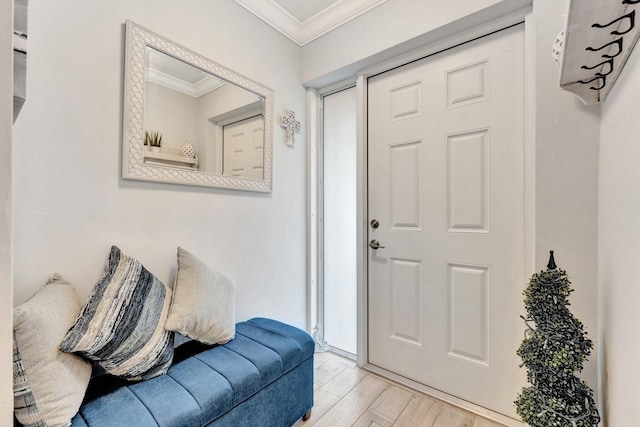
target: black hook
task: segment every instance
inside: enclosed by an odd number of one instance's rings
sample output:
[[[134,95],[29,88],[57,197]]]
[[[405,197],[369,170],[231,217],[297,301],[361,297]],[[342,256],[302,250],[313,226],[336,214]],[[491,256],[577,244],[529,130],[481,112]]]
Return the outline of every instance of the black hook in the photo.
[[[614,60],[615,59],[611,58],[607,60],[593,66],[592,67],[582,66],[580,67],[583,69],[591,70],[605,65],[605,64],[609,64],[609,69],[606,73],[601,71],[601,72],[596,73],[595,75],[599,77],[603,77],[612,73],[613,71],[613,64]]]
[[[623,49],[623,38],[620,38],[597,48],[588,47],[584,50],[591,51],[598,51],[603,49],[614,44],[618,45],[618,51],[617,53],[613,55],[607,54],[602,55],[603,58],[613,58],[621,54]]]
[[[599,79],[602,79],[602,83],[600,87],[591,86],[590,89],[595,90],[599,90],[603,89],[606,85],[606,76],[602,75],[604,76],[597,76],[592,79],[587,81],[581,80],[578,81],[578,83],[587,84]]]
[[[600,24],[596,23],[592,25],[592,27],[599,28],[604,28],[612,25],[617,22],[621,21],[626,18],[628,18],[630,22],[629,28],[625,31],[621,31],[615,30],[610,33],[612,35],[623,35],[629,32],[634,28],[635,24],[635,8],[633,11],[614,20],[607,24]]]

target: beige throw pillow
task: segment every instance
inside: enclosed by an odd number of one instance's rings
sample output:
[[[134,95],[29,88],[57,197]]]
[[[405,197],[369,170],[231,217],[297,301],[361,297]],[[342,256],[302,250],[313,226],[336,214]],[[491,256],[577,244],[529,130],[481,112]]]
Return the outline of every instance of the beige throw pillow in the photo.
[[[13,310],[13,321],[14,407],[16,418],[25,426],[45,425],[54,426],[68,425],[77,412],[82,402],[90,379],[92,367],[90,363],[75,355],[63,353],[59,348],[60,343],[80,310],[81,304],[72,285],[57,274],[53,274],[39,291],[27,301]]]
[[[220,273],[211,269],[200,260],[179,246],[178,251],[178,269],[173,290],[173,298],[165,328],[206,344],[224,344],[235,337],[235,285],[226,277]]]

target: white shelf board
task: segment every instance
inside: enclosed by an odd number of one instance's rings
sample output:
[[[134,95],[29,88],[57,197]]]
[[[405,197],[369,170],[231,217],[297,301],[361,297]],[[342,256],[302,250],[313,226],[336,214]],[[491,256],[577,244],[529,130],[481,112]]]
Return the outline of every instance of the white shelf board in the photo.
[[[164,153],[158,153],[149,151],[145,151],[143,156],[145,164],[159,166],[168,166],[181,169],[186,169],[195,170],[197,167],[198,161],[197,157],[194,158]]]

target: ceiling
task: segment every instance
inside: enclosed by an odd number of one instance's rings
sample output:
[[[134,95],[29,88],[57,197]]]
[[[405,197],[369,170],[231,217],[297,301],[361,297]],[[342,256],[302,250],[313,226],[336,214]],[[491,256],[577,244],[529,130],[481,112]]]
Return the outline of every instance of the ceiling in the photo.
[[[383,3],[388,0],[234,0],[239,4],[301,46],[344,24]]]
[[[145,75],[146,80],[179,92],[196,98],[206,94],[215,89],[222,86],[224,82],[214,76],[191,65],[164,53],[147,46],[145,64],[146,68]]]
[[[315,15],[333,5],[340,3],[338,0],[314,0],[316,1],[308,0],[274,0],[274,2],[300,22],[302,23],[313,17]]]

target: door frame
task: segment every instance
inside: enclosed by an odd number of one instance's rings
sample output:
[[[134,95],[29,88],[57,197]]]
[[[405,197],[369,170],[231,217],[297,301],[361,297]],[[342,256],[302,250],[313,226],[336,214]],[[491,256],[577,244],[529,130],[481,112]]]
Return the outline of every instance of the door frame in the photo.
[[[309,295],[308,302],[308,324],[316,344],[316,351],[325,351],[330,350],[347,357],[352,358],[353,356],[329,345],[325,339],[324,314],[324,203],[324,112],[323,101],[324,97],[351,88],[357,88],[356,78],[350,78],[318,90],[312,89],[307,89],[307,120],[311,125],[308,133],[309,147],[307,158],[309,189],[309,196],[307,202],[309,222],[307,229],[308,245],[307,249],[309,266],[308,271]],[[360,348],[360,323],[358,318],[357,328],[358,334],[357,350]],[[360,304],[360,294],[357,295],[358,307]],[[360,185],[358,180],[357,187],[359,195]],[[359,139],[360,129],[358,125],[357,133]],[[359,160],[360,152],[355,155]],[[357,117],[362,113],[358,109]],[[358,200],[358,210],[361,205]],[[361,235],[357,235],[358,242]],[[359,100],[359,94],[355,93]]]
[[[509,426],[522,426],[522,422],[410,380],[372,365],[368,361],[368,252],[367,239],[368,235],[367,120],[367,84],[368,78],[420,59],[440,53],[455,47],[517,24],[524,24],[524,59],[525,63],[524,88],[524,158],[524,275],[521,282],[523,291],[528,278],[535,270],[535,70],[535,46],[534,19],[531,5],[498,18],[492,17],[478,25],[460,29],[451,36],[436,40],[408,51],[400,52],[395,56],[358,72],[356,76],[319,90],[307,88],[307,113],[309,150],[307,156],[309,191],[308,204],[308,281],[309,285],[308,312],[309,329],[316,335],[322,332],[322,290],[318,280],[319,250],[321,243],[319,234],[318,199],[319,171],[318,147],[322,140],[321,96],[355,83],[357,102],[357,228],[357,362],[358,366],[462,408]],[[456,27],[456,23],[450,23],[450,27]]]

